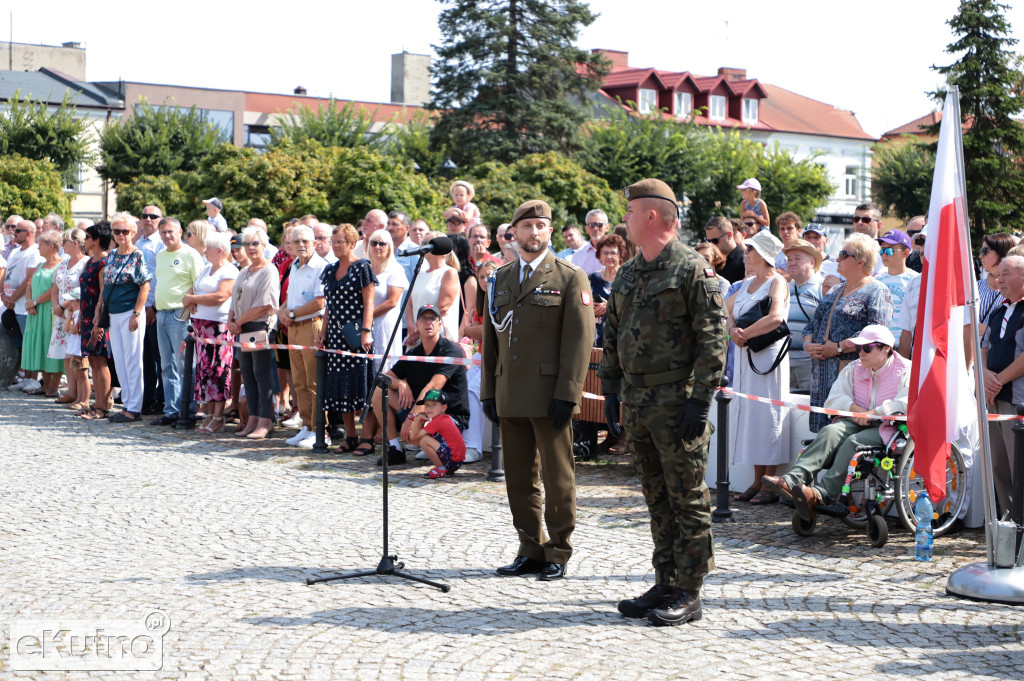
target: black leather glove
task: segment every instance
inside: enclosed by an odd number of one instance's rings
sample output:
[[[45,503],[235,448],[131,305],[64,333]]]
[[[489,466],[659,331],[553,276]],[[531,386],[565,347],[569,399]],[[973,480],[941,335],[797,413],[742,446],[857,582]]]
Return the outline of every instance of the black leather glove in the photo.
[[[620,422],[620,412],[621,402],[619,394],[611,393],[606,393],[604,396],[604,414],[610,435],[618,436],[621,432],[622,428]]]
[[[575,407],[575,403],[553,398],[548,409],[548,414],[551,420],[551,424],[554,429],[559,431],[563,429],[568,425]]]
[[[690,398],[683,407],[682,418],[682,438],[685,440],[691,440],[696,439],[702,436],[705,430],[710,408],[710,403],[692,398]]]
[[[493,397],[489,399],[485,399],[481,401],[481,406],[484,413],[488,419],[497,424],[499,419],[496,407],[496,401]]]

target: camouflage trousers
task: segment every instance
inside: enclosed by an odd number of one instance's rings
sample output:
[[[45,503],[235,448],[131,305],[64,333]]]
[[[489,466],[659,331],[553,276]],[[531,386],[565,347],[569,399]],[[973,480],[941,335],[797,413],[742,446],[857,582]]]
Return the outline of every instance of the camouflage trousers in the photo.
[[[623,416],[627,440],[649,511],[651,531],[654,544],[653,563],[656,583],[696,591],[701,588],[704,576],[714,569],[713,546],[711,527],[710,492],[705,482],[710,426],[699,440],[684,441],[679,437],[682,406],[649,406],[639,407],[624,405]]]

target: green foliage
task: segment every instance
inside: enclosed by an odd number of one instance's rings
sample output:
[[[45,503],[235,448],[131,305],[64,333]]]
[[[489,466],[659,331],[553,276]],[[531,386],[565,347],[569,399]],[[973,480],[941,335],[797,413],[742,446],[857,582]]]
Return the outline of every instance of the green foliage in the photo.
[[[0,156],[19,155],[27,159],[52,161],[65,181],[72,182],[81,164],[91,160],[87,135],[89,124],[85,119],[77,117],[77,108],[71,101],[71,94],[67,91],[60,106],[51,112],[47,103],[41,100],[21,99],[20,91],[16,91],[6,108],[6,115],[0,115]]]
[[[902,219],[908,219],[928,211],[935,161],[935,152],[931,145],[921,143],[910,135],[911,139],[904,144],[881,143],[874,146],[874,166],[872,174],[872,191],[875,202]]]
[[[769,208],[773,217],[790,210],[800,216],[804,224],[812,221],[817,209],[825,205],[835,189],[828,177],[826,169],[815,162],[814,157],[797,161],[787,152],[780,150],[777,143],[770,148],[763,149],[760,155],[755,175],[762,184],[763,194],[771,202]],[[734,182],[732,192],[736,191]],[[736,200],[737,207],[740,201]]]
[[[960,3],[958,13],[947,22],[957,39],[947,47],[946,53],[960,56],[952,65],[933,68],[959,89],[962,123],[968,128],[963,135],[963,150],[969,215],[975,235],[982,235],[999,227],[1003,222],[1016,217],[1024,210],[1024,177],[1019,168],[1024,152],[1024,127],[1016,119],[1024,108],[1024,102],[1012,93],[1020,87],[1024,75],[1017,66],[1012,48],[1018,41],[1011,37],[1011,28],[1002,13],[1009,7],[992,0],[965,0]],[[932,93],[940,102],[945,100],[946,91]]]
[[[326,104],[320,104],[314,109],[304,104],[297,113],[293,112],[281,117],[278,126],[271,127],[271,148],[309,142],[316,142],[326,147],[381,147],[386,138],[378,132],[372,132],[376,111],[372,114],[362,107],[352,102],[344,102],[340,107],[332,97]]]
[[[203,114],[194,107],[185,110],[172,106],[153,107],[144,100],[135,105],[133,115],[122,119],[119,123],[108,125],[100,134],[101,163],[96,167],[100,175],[114,185],[131,182],[137,177],[169,175],[177,171],[195,171],[203,166],[206,159],[223,139],[222,133],[212,124],[204,120]]]
[[[444,144],[434,144],[431,139],[434,117],[424,111],[417,111],[406,124],[391,124],[386,131],[387,140],[384,146],[384,152],[403,162],[411,162],[418,165],[421,173],[430,176],[435,175],[451,153]]]
[[[589,26],[597,18],[581,0],[494,0],[483,4],[474,0],[439,0],[444,6],[439,19],[443,45],[433,47],[439,57],[432,68],[434,84],[429,107],[440,114],[432,135],[435,145],[450,147],[454,161],[463,167],[484,159],[508,162],[532,153],[556,150],[566,153],[575,148],[578,131],[587,118],[587,111],[578,103],[599,87],[610,66],[605,58],[573,46],[581,27]]]
[[[68,224],[72,224],[71,195],[64,192],[61,174],[56,165],[48,160],[29,159],[17,154],[0,156],[0,215],[8,216],[14,214],[18,214],[28,219],[44,216],[52,211],[61,215]]]

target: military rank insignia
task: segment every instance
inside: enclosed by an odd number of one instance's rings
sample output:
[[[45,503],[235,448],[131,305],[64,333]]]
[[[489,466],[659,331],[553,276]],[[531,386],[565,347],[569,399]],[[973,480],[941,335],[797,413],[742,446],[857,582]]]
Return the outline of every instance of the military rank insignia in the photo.
[[[711,268],[704,268],[704,273],[707,278],[712,278],[716,276],[715,271]]]

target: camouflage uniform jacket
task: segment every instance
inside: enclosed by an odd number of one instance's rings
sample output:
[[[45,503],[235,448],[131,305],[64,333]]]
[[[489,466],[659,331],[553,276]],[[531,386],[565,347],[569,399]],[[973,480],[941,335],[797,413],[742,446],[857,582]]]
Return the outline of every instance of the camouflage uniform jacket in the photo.
[[[725,363],[728,339],[726,332],[726,315],[717,277],[705,259],[677,239],[672,239],[654,261],[647,262],[640,253],[621,267],[613,283],[607,306],[603,357],[599,372],[604,393],[619,393],[626,405],[681,405],[690,397],[709,402],[718,386]]]

